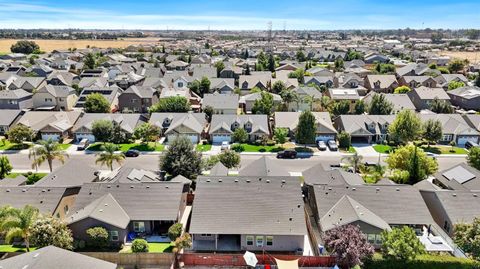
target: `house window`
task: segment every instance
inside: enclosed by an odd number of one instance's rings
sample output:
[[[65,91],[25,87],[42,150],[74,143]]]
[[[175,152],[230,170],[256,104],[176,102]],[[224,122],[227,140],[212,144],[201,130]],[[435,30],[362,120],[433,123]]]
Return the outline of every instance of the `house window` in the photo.
[[[145,232],[145,226],[144,222],[133,222],[134,231],[137,232]]]
[[[136,103],[137,101],[137,99],[133,98],[131,99],[131,103]]]
[[[201,234],[201,237],[210,237],[213,235],[211,234]]]
[[[59,98],[59,101],[62,102],[65,100],[63,98]]]
[[[266,236],[266,245],[269,246],[273,246],[273,236]]]
[[[375,234],[369,234],[367,235],[368,241],[370,244],[374,244],[375,242],[376,237]]]
[[[180,88],[184,86],[183,82],[178,82],[178,87],[180,87]]]
[[[8,103],[11,104],[18,104],[18,101],[16,100],[9,100]]]
[[[246,236],[246,242],[247,246],[253,246],[254,238],[253,236]]]
[[[256,246],[259,247],[263,247],[264,243],[264,237],[262,236],[256,236]]]
[[[110,231],[110,240],[113,241],[117,241],[119,240],[119,236],[118,231]]]
[[[45,102],[51,102],[54,101],[50,98],[45,98]]]
[[[376,237],[375,243],[378,245],[381,245],[382,243],[382,238],[381,234],[376,234],[375,238]]]
[[[68,205],[65,205],[64,209],[64,213],[67,214],[68,214],[69,210],[69,209]]]
[[[444,134],[442,137],[442,141],[451,141],[453,139],[453,135],[451,134]]]

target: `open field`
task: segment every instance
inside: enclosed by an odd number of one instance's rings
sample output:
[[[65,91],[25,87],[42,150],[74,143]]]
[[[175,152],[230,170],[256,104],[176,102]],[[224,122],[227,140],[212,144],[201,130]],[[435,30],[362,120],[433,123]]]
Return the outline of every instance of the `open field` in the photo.
[[[50,52],[53,50],[65,50],[71,48],[79,48],[77,49],[85,48],[88,46],[92,47],[105,48],[124,48],[130,45],[148,44],[159,43],[159,38],[147,37],[149,38],[130,38],[115,40],[52,40],[38,39],[34,40],[40,47],[42,51]],[[19,40],[13,39],[0,39],[0,53],[6,53],[10,52],[10,46],[15,43]]]
[[[473,52],[469,52],[451,51],[441,51],[439,54],[443,56],[449,56],[453,58],[465,59],[469,60],[470,63],[480,63],[480,51]]]

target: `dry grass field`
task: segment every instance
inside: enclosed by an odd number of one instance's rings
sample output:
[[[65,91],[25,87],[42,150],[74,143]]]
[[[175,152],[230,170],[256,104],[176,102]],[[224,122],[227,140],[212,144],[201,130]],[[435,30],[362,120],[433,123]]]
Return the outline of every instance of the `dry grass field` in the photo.
[[[450,51],[444,51],[440,52],[440,55],[445,56],[449,56],[454,58],[465,59],[469,60],[470,63],[480,63],[480,51],[472,52],[468,52]]]
[[[40,47],[42,51],[50,52],[53,50],[65,50],[71,48],[79,48],[77,49],[85,48],[88,46],[92,47],[105,48],[124,48],[130,45],[146,44],[150,44],[159,43],[159,39],[153,38],[130,38],[118,40],[34,40]],[[0,53],[6,53],[10,52],[10,46],[15,43],[19,40],[11,39],[0,39]]]

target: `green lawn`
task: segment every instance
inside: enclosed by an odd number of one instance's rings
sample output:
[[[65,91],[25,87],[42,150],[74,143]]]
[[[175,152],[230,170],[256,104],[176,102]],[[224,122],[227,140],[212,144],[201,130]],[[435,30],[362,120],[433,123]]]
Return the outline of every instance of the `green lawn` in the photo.
[[[164,149],[164,145],[157,143],[156,142],[156,146],[154,142],[150,142],[147,144],[139,144],[135,143],[121,144],[117,144],[117,145],[122,152],[125,152],[129,150],[129,149],[133,149],[141,151],[163,151]],[[103,143],[94,143],[88,147],[88,150],[93,151],[101,151],[101,146],[102,148]]]
[[[66,150],[72,145],[70,144],[59,144],[60,149],[62,150]]]
[[[373,147],[376,152],[388,154],[389,153],[396,148],[393,147],[388,145],[378,144],[379,145],[374,145]]]
[[[452,148],[451,146],[433,146],[429,147],[425,146],[421,148],[426,152],[430,152],[436,154],[468,154],[468,151],[463,148],[455,147]]]
[[[26,248],[22,247],[18,247],[10,245],[0,245],[0,253],[4,253],[19,252],[26,252]],[[30,250],[31,251],[35,250],[37,248],[31,247]]]
[[[199,144],[196,146],[196,150],[199,151],[203,152],[211,150],[212,146],[211,144],[201,145],[203,144]]]
[[[6,175],[6,178],[14,179],[20,175],[22,175],[27,178],[26,184],[28,185],[32,185],[47,175],[47,173],[33,173],[29,175],[28,173],[10,173]],[[5,178],[4,180],[6,180]]]
[[[272,146],[261,146],[243,143],[244,144],[240,144],[241,149],[244,149],[238,151],[247,152],[276,152],[281,151],[284,149],[281,147],[276,145]]]
[[[346,153],[355,153],[356,151],[354,147],[350,146],[348,149],[340,148],[340,151]]]
[[[7,140],[3,140],[5,141],[0,142],[0,150],[20,150],[29,148],[29,145],[25,144],[20,144],[12,143]]]
[[[173,243],[148,243],[149,249],[149,253],[157,253],[172,252],[174,246]],[[131,246],[125,246],[121,251],[120,249],[120,253],[132,253]]]

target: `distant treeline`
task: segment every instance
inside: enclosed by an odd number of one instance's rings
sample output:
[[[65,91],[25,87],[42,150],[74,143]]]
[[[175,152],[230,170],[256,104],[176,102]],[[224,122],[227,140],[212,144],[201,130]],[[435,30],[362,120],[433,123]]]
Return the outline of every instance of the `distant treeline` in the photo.
[[[0,38],[7,39],[22,39],[26,38],[31,39],[66,39],[64,40],[73,39],[91,39],[110,40],[114,40],[124,38],[138,38],[145,37],[144,32],[115,32],[101,31],[97,32],[89,31],[54,30],[36,30],[14,29],[0,29]]]

